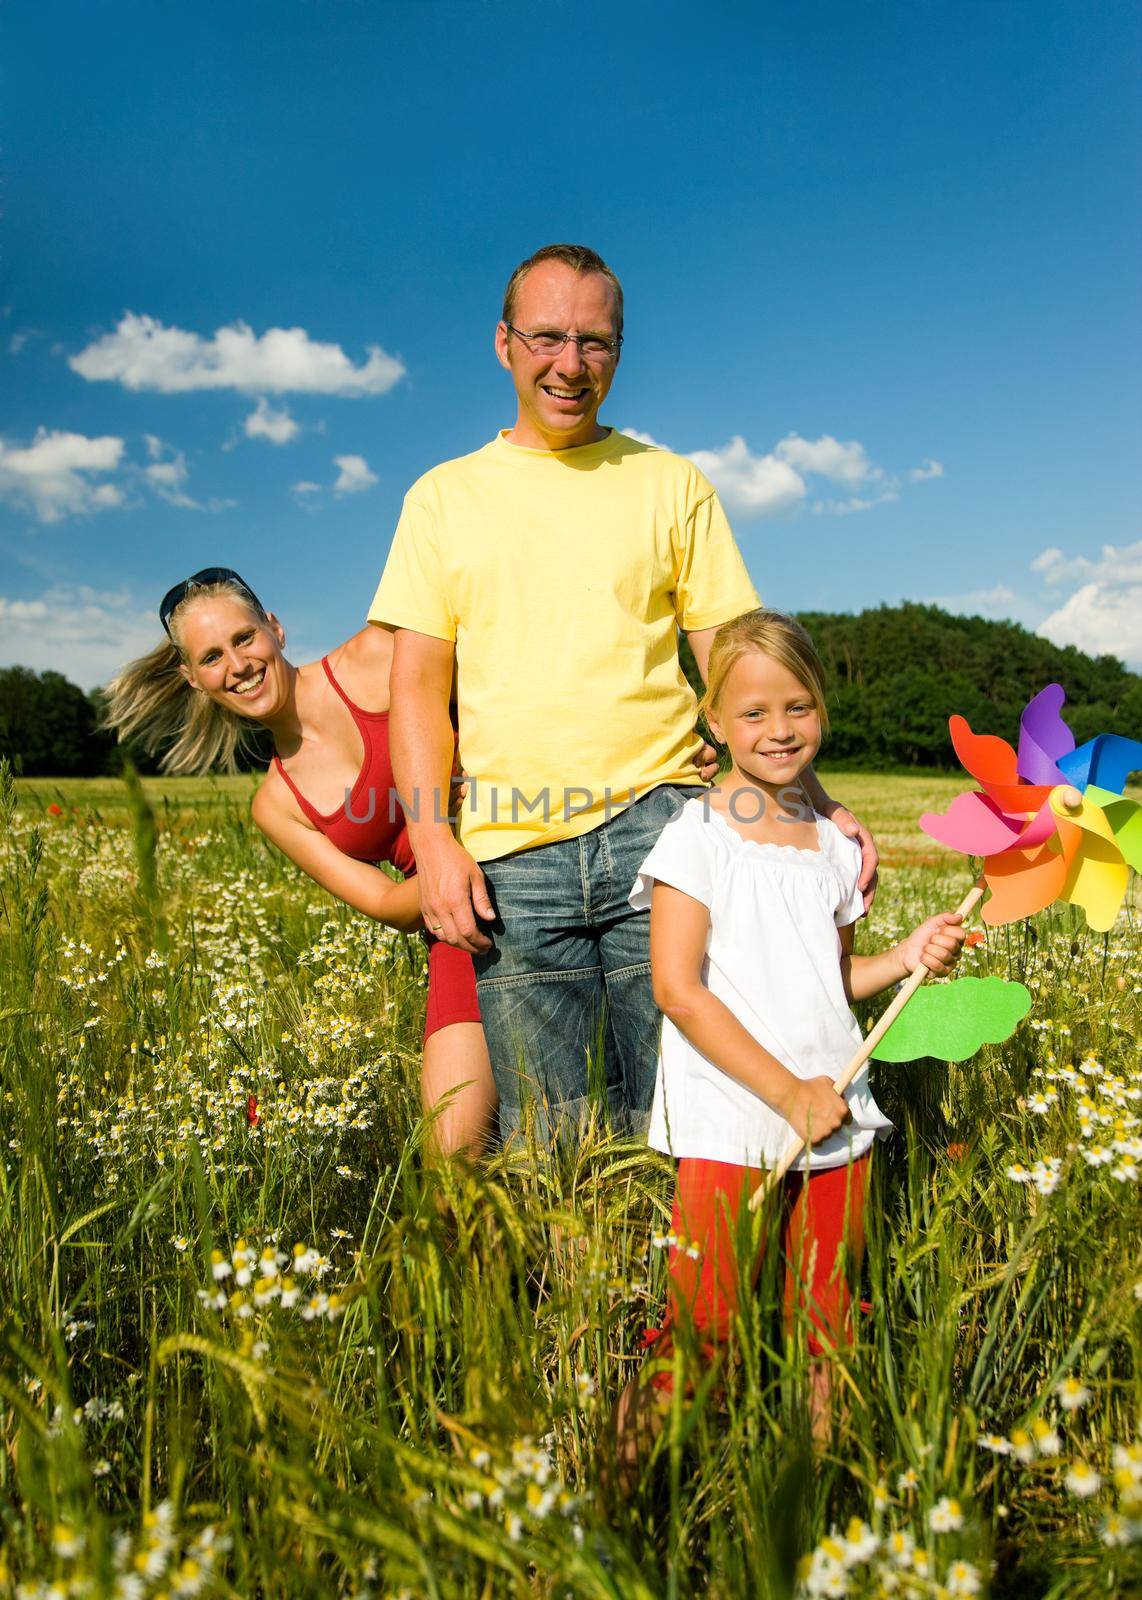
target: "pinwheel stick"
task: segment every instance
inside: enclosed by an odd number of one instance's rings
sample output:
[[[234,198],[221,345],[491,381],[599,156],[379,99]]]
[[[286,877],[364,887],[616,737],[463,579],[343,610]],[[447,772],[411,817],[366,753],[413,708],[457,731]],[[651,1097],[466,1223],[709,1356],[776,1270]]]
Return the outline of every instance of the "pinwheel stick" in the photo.
[[[929,970],[922,962],[916,966],[833,1085],[835,1092],[842,1095],[871,1056],[876,1047],[926,978]],[[753,1212],[762,1204],[767,1194],[778,1185],[805,1149],[806,1140],[797,1136],[791,1142],[776,1167],[770,1170],[751,1197],[750,1208]],[[978,882],[955,910],[966,923],[983,894],[984,885]]]

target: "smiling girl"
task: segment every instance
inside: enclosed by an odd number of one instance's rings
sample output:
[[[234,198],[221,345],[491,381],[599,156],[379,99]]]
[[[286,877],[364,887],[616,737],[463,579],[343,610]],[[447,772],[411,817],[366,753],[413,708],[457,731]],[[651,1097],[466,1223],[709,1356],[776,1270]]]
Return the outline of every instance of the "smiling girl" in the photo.
[[[752,1194],[797,1134],[812,1148],[783,1182],[779,1210],[783,1256],[791,1265],[784,1292],[787,1318],[798,1301],[808,1314],[814,1357],[852,1340],[850,1276],[859,1269],[872,1145],[890,1129],[861,1072],[842,1098],[831,1084],[862,1039],[849,1005],[903,980],[920,961],[938,975],[952,971],[964,940],[957,915],[938,915],[881,955],[853,956],[853,931],[862,909],[859,847],[810,806],[799,780],[817,754],[827,725],[824,670],[805,630],[790,617],[762,609],[722,626],[713,639],[703,708],[714,737],[727,747],[733,765],[718,788],[687,802],[665,828],[643,865],[630,896],[633,905],[650,907],[652,989],[664,1017],[649,1142],[678,1160],[670,1242],[670,1304],[663,1325],[646,1336],[658,1357],[671,1357],[674,1329],[684,1321],[711,1358],[727,1340],[737,1307],[739,1286],[756,1278],[762,1243],[753,1260],[739,1261],[737,1246],[750,1232],[737,1221]],[[642,1431],[656,1432],[673,1375],[657,1360],[649,1382],[632,1381],[615,1411],[619,1458],[629,1472],[637,1463]],[[815,1434],[829,1426],[829,1363],[816,1360],[810,1402]]]
[[[124,667],[108,687],[107,721],[123,739],[138,740],[149,752],[163,751],[161,769],[172,774],[202,773],[219,766],[231,770],[252,724],[267,728],[274,740],[275,756],[252,804],[253,819],[264,834],[317,883],[358,911],[406,933],[423,932],[415,865],[395,793],[388,750],[389,678],[393,638],[381,628],[366,627],[317,662],[295,667],[284,655],[285,629],[235,571],[209,567],[171,588],[159,609],[166,640],[148,655]],[[490,1130],[496,1099],[477,1001],[471,957],[428,936],[429,985],[421,1088],[426,1111],[436,1111],[432,1138],[441,1153],[479,1152]],[[378,868],[384,860],[406,875],[399,884]]]

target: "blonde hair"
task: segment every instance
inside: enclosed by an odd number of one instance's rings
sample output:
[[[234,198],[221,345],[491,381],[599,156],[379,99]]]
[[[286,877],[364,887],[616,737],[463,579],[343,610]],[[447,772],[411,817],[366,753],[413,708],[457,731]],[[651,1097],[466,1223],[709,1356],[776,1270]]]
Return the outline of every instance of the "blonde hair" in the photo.
[[[597,273],[605,277],[610,284],[615,297],[615,334],[621,334],[623,330],[624,302],[621,283],[617,276],[597,252],[586,246],[562,243],[557,243],[540,248],[515,268],[507,284],[503,301],[502,320],[510,325],[514,318],[516,301],[521,284],[532,268],[546,261],[557,261],[569,266],[578,274]]]
[[[759,609],[722,624],[712,640],[708,665],[706,689],[698,708],[707,719],[716,708],[730,671],[741,658],[753,651],[761,652],[777,661],[796,677],[809,693],[820,721],[822,736],[828,731],[825,670],[809,634],[794,618],[776,611]]]
[[[136,741],[152,756],[163,750],[159,765],[162,772],[174,775],[200,774],[218,767],[227,772],[238,772],[237,755],[249,750],[252,742],[252,724],[195,689],[179,670],[185,658],[178,640],[179,618],[189,603],[204,598],[230,597],[239,601],[259,622],[267,622],[267,614],[246,589],[223,580],[192,588],[168,619],[172,635],[147,654],[125,665],[108,684],[102,726],[115,730],[119,742]]]

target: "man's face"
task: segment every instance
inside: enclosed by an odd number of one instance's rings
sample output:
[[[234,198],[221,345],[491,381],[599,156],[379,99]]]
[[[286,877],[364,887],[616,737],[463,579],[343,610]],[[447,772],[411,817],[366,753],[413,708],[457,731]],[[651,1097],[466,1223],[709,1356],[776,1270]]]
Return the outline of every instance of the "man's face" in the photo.
[[[512,433],[513,442],[533,448],[565,449],[593,442],[604,435],[595,418],[612,384],[618,354],[585,358],[571,339],[556,356],[532,353],[521,338],[510,333],[502,321],[496,332],[496,353],[502,365],[511,372],[518,399],[518,418]],[[616,336],[614,291],[608,279],[600,273],[579,273],[561,261],[543,261],[530,270],[518,288],[512,324],[526,334],[550,331],[597,335],[610,339]]]

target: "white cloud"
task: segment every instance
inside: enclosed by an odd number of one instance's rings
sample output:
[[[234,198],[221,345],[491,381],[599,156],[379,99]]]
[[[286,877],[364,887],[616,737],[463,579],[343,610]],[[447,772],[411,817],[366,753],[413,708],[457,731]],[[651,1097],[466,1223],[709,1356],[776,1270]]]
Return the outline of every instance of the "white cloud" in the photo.
[[[813,502],[811,509],[815,514],[825,514],[843,516],[865,511],[881,504],[896,501],[900,495],[894,481],[889,481],[881,491],[870,496],[854,495],[842,500],[830,498]]]
[[[301,431],[300,426],[285,407],[275,410],[263,396],[258,402],[255,411],[245,418],[244,430],[247,437],[264,439],[272,444],[280,446],[292,442]]]
[[[1121,547],[1104,545],[1097,561],[1081,556],[1068,559],[1060,549],[1053,547],[1044,550],[1031,564],[1032,570],[1041,574],[1045,583],[1052,587],[1069,582],[1094,582],[1100,584],[1142,584],[1142,539],[1130,545]]]
[[[314,341],[303,328],[271,328],[259,336],[243,321],[216,330],[211,338],[163,324],[153,317],[126,312],[114,332],[105,335],[68,360],[72,369],[89,381],[115,381],[132,390],[153,390],[164,393],[228,389],[255,395],[300,392],[357,396],[388,392],[406,373],[402,363],[375,345],[367,346],[367,361],[356,367],[339,345]]]
[[[360,493],[372,488],[380,480],[369,468],[365,459],[358,455],[343,455],[334,458],[334,463],[340,470],[339,475],[333,487],[335,494],[340,495]]]
[[[315,482],[306,480],[302,480],[291,486],[291,492],[297,495],[302,496],[318,493],[321,491],[321,485]]]
[[[753,456],[742,436],[736,436],[721,450],[689,451],[689,457],[710,480],[728,508],[749,515],[765,516],[778,514],[797,505],[807,493],[804,478],[790,465],[773,454]]]
[[[140,610],[128,593],[101,593],[86,586],[55,586],[34,599],[10,599],[0,594],[0,665],[23,665],[37,671],[56,670],[87,689],[107,681],[123,663],[146,652],[159,642],[161,632],[155,610]]]
[[[929,458],[919,467],[911,469],[907,475],[910,481],[917,482],[937,478],[942,478],[944,474],[944,467],[939,461]]]
[[[855,440],[843,445],[831,435],[822,435],[817,441],[809,441],[792,432],[779,442],[774,453],[781,460],[796,468],[801,474],[814,474],[853,486],[882,479],[884,471],[869,461],[864,446]]]
[[[965,616],[978,616],[993,620],[1012,620],[1033,628],[1042,611],[1026,596],[1001,581],[989,587],[982,587],[963,592],[916,596],[910,596],[925,605],[933,605],[953,614]]]
[[[1036,632],[1058,645],[1073,645],[1095,656],[1106,654],[1118,657],[1134,670],[1142,672],[1142,631],[1139,620],[1142,615],[1142,584],[1116,590],[1092,582],[1081,587],[1059,608],[1044,619]]]
[[[68,516],[83,515],[118,507],[124,502],[121,489],[113,483],[91,481],[119,469],[125,442],[116,436],[88,437],[80,434],[40,428],[30,446],[19,448],[0,440],[0,499],[18,507],[30,508],[41,523],[56,523]]]
[[[141,478],[160,499],[174,508],[214,513],[233,508],[236,501],[211,496],[205,503],[193,498],[184,491],[189,471],[184,453],[152,434],[144,434],[145,446],[152,463],[141,470]]]
[[[814,513],[842,516],[860,512],[899,498],[900,481],[870,460],[865,447],[858,441],[841,442],[828,433],[812,441],[790,432],[767,454],[753,454],[743,437],[737,434],[721,449],[683,452],[708,476],[728,508],[743,517],[775,516],[793,510],[808,500],[811,479],[824,479],[861,492],[838,498],[822,497],[809,504]],[[930,460],[908,475],[913,481],[943,475],[941,464]],[[671,448],[644,431],[624,426],[623,433],[646,444],[665,449]]]
[[[182,509],[202,509],[199,504],[182,491],[188,476],[188,470],[185,457],[182,451],[173,451],[170,460],[156,460],[143,470],[143,476],[158,496],[167,503]]]
[[[1069,558],[1058,548],[1045,549],[1032,563],[1032,570],[1040,573],[1049,587],[1078,583],[1079,587],[1041,622],[1036,632],[1059,645],[1073,645],[1093,655],[1110,654],[1119,657],[1135,670],[1142,670],[1142,539],[1128,546],[1104,545],[1097,560],[1081,556]]]

